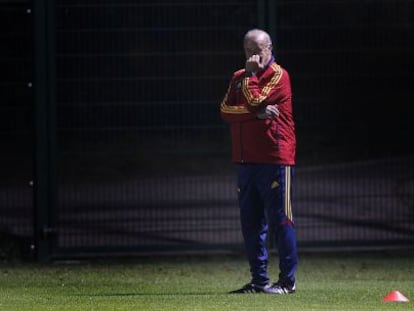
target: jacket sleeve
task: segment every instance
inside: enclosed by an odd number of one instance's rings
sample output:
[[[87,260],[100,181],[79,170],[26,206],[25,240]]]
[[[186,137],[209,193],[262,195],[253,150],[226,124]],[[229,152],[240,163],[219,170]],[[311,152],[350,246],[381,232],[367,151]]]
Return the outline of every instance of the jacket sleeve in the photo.
[[[256,114],[250,112],[243,103],[237,103],[235,99],[236,98],[235,93],[235,77],[234,75],[230,82],[229,86],[220,106],[220,111],[221,117],[225,122],[232,123],[241,122],[249,120],[256,119]]]
[[[288,88],[285,87],[285,83],[283,83],[286,73],[277,65],[274,69],[268,81],[265,86],[260,86],[258,78],[255,76],[245,77],[242,81],[242,90],[243,94],[246,99],[246,104],[245,106],[248,111],[255,113],[261,108],[267,105],[271,105],[278,104],[283,101],[286,96],[291,96],[286,92],[290,92],[290,87]]]

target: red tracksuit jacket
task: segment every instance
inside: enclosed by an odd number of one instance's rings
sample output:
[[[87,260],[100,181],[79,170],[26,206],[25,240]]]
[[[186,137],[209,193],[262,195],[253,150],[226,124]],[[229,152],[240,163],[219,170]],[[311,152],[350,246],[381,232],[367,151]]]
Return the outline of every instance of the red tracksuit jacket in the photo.
[[[229,123],[231,132],[232,144],[232,163],[268,163],[288,165],[294,165],[296,148],[295,126],[293,116],[291,86],[288,72],[272,60],[269,65],[255,75],[246,78],[244,68],[234,73],[225,96],[220,106],[221,116],[224,121]],[[272,119],[261,120],[257,118],[257,112],[266,106],[278,104],[280,115]]]

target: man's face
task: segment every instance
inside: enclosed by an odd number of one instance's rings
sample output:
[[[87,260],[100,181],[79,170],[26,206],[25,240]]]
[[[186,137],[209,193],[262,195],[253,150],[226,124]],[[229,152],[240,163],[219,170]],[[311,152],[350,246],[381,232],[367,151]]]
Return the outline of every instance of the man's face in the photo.
[[[270,60],[272,55],[271,48],[271,47],[262,40],[258,40],[257,38],[250,38],[245,40],[244,44],[244,48],[246,59],[249,59],[252,55],[256,55],[255,54],[260,56],[260,64],[263,66],[267,65],[267,64]]]

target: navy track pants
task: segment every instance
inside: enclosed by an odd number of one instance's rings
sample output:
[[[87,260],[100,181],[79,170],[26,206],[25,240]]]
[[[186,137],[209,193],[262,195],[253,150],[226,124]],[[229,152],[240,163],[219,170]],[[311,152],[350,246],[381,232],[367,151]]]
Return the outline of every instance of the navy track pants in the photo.
[[[294,167],[285,165],[267,164],[238,164],[238,189],[241,225],[244,242],[252,277],[252,283],[263,285],[269,283],[269,277],[267,272],[268,258],[267,241],[268,231],[274,233],[279,259],[279,280],[294,282],[298,263],[295,232],[293,220],[291,200],[292,188],[292,178]]]

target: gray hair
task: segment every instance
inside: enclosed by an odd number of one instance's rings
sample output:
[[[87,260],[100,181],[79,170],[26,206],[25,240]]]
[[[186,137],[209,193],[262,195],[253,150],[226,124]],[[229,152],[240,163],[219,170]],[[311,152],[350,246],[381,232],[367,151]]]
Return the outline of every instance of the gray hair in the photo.
[[[245,34],[244,39],[244,41],[251,39],[253,39],[257,41],[261,41],[265,43],[267,46],[271,47],[272,45],[272,41],[270,36],[266,31],[259,29],[255,28],[250,30]]]

